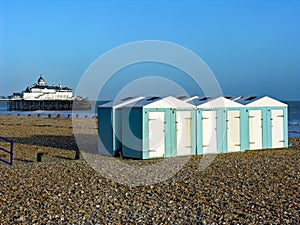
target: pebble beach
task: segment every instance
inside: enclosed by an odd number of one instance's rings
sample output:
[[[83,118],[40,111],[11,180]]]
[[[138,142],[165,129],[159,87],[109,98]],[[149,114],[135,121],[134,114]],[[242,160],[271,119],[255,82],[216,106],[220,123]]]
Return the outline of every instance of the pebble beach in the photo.
[[[194,156],[173,176],[164,181],[147,185],[133,186],[117,183],[97,173],[84,159],[74,160],[77,146],[73,131],[72,118],[46,118],[0,115],[0,135],[15,141],[15,158],[13,167],[0,162],[0,224],[177,224],[300,224],[300,139],[296,138],[289,139],[291,146],[287,149],[276,149],[217,155],[212,163],[203,170],[199,170],[199,162],[203,156]],[[86,125],[84,135],[94,135],[98,132],[94,119],[76,119]],[[160,160],[145,160],[119,159],[123,162],[136,165],[155,163]],[[42,162],[37,162],[37,156],[39,152],[47,153],[48,159]],[[1,159],[6,157],[1,151]],[[0,142],[2,146],[6,143]]]

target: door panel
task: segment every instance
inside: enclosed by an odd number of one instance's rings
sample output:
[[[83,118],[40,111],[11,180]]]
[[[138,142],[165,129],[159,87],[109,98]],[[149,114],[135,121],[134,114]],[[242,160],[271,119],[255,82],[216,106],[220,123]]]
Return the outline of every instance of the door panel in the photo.
[[[212,153],[217,153],[217,143],[216,124],[216,111],[203,111],[202,114],[202,139],[203,147],[202,145],[203,150],[203,154]]]
[[[149,112],[149,158],[162,157],[164,157],[165,151],[165,122],[164,117],[165,113],[163,112]]]
[[[178,156],[183,155],[190,155],[192,152],[192,125],[191,120],[192,120],[190,111],[177,111],[176,114],[176,130],[177,150],[177,154]]]
[[[260,110],[249,110],[249,149],[252,150],[262,149],[262,111]]]
[[[271,113],[271,120],[272,128],[271,126],[272,136],[272,148],[283,148],[284,146],[284,117],[283,110],[272,110]]]
[[[236,110],[231,110],[227,111],[227,144],[228,152],[235,152],[240,151],[240,111]]]

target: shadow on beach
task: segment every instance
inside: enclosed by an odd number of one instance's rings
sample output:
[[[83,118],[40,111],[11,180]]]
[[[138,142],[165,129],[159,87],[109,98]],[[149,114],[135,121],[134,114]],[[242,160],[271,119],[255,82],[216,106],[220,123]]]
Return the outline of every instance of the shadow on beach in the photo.
[[[78,146],[76,141],[80,141],[80,150],[89,152],[90,153],[97,153],[98,144],[97,141],[97,135],[87,134],[84,134],[80,135],[76,135],[76,140],[74,136],[59,136],[39,135],[35,135],[31,137],[21,137],[23,138],[15,137],[9,137],[17,144],[22,144],[54,148],[74,151],[79,150]]]
[[[64,149],[69,150],[78,150],[78,148],[76,144],[74,136],[51,136],[39,135],[35,135],[31,137],[21,137],[23,138],[15,137],[11,137],[10,139],[14,140],[15,143],[20,144],[33,145],[47,147]]]

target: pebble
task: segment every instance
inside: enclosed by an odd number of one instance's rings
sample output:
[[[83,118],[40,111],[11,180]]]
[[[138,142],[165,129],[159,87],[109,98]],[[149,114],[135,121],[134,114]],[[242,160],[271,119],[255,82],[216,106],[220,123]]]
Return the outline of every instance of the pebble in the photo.
[[[16,156],[15,165],[10,166],[0,162],[0,224],[299,224],[300,218],[300,143],[300,139],[290,139],[294,144],[291,148],[274,150],[252,151],[236,154],[223,154],[217,155],[213,163],[204,170],[199,171],[199,163],[202,156],[193,156],[185,166],[171,178],[163,182],[147,185],[132,187],[116,183],[100,175],[83,160],[70,160],[75,156],[76,145],[72,132],[71,119],[63,118],[56,119],[50,118],[0,116],[0,127],[2,135],[16,140],[15,146]],[[39,163],[35,162],[36,152],[41,150],[47,151],[52,158],[47,162]],[[161,160],[135,160],[123,159],[123,162],[136,166],[154,164]],[[162,168],[162,172],[166,169],[171,168]]]

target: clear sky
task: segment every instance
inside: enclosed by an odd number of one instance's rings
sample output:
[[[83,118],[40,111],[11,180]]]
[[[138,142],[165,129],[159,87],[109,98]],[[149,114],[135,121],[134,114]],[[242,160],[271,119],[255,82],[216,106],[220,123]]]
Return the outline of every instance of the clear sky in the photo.
[[[22,90],[36,82],[41,72],[48,84],[61,82],[65,85],[75,89],[84,72],[93,61],[109,50],[125,43],[143,40],[160,40],[173,42],[188,48],[200,56],[216,75],[224,94],[237,95],[268,95],[283,100],[300,100],[300,1],[294,0],[259,0],[246,1],[220,0],[185,0],[161,1],[157,0],[145,1],[140,0],[66,1],[28,1],[0,0],[0,94],[5,96]],[[188,82],[184,87],[190,88],[190,94],[197,94],[197,90],[188,84],[189,81],[179,77],[178,83]],[[119,80],[122,84],[127,82],[124,77]]]

